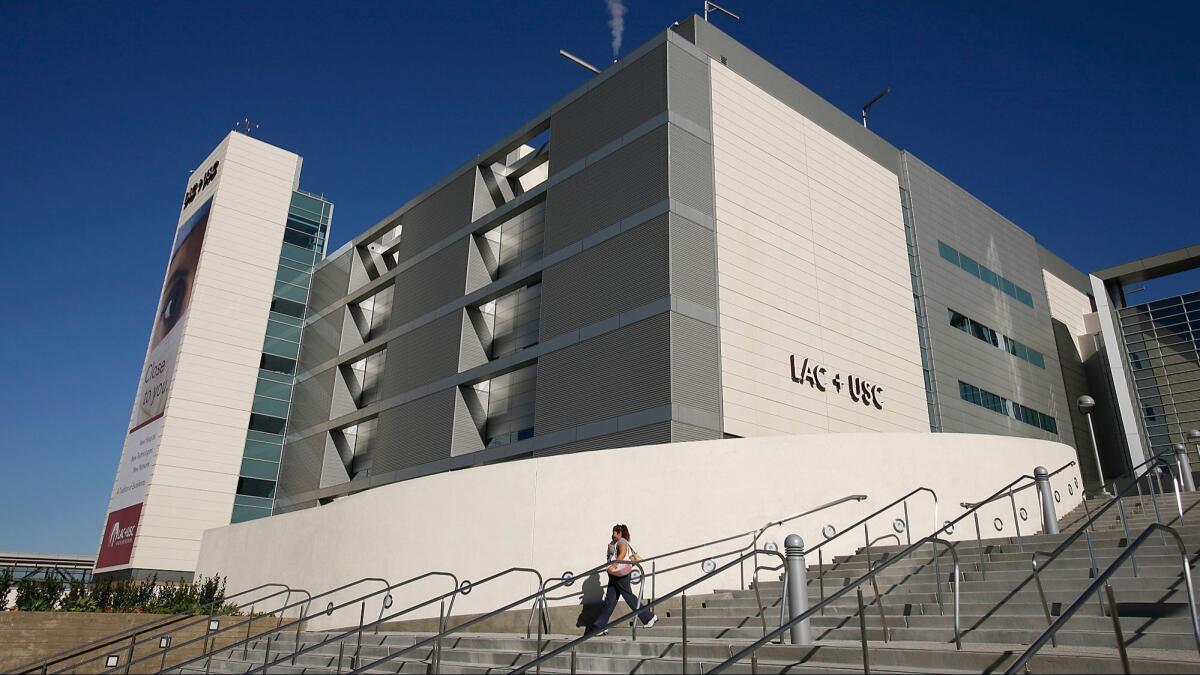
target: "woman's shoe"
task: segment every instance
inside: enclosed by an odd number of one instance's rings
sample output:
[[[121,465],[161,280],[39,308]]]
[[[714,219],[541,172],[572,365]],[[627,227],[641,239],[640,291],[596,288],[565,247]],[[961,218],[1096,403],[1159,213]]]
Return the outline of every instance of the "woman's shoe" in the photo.
[[[644,628],[648,629],[653,627],[657,623],[659,618],[656,613],[648,622],[644,624]]]

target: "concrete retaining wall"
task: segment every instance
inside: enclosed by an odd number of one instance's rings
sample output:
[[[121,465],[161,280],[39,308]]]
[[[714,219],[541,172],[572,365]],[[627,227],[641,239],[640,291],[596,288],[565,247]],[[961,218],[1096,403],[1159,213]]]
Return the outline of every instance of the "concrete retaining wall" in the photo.
[[[811,545],[821,540],[824,525],[842,528],[918,486],[925,485],[939,494],[937,511],[929,495],[918,495],[908,502],[909,532],[894,536],[917,539],[963,511],[959,502],[978,501],[1039,464],[1053,470],[1075,459],[1075,450],[1060,443],[1000,436],[915,433],[854,433],[735,439],[644,446],[523,460],[440,474],[376,488],[318,507],[206,531],[197,573],[226,575],[231,592],[272,581],[318,593],[365,576],[383,577],[393,584],[431,570],[445,570],[475,582],[511,566],[536,568],[549,578],[570,569],[577,573],[601,564],[612,524],[629,524],[636,550],[645,557],[744,531],[850,494],[868,494],[867,501],[846,503],[768,531],[761,540],[782,546],[786,534],[798,533]],[[478,586],[455,603],[454,615],[488,611],[537,590],[535,576],[519,571]],[[687,567],[661,577],[656,584],[659,595],[700,575],[699,559],[748,544],[748,538],[688,554]],[[437,576],[394,591],[394,612],[451,589],[453,582]],[[1015,535],[1012,508],[1007,499],[990,505],[980,514],[984,537]],[[1051,479],[1062,500],[1055,505],[1061,515],[1079,503],[1078,468],[1071,467]],[[601,598],[604,580],[594,575],[563,591],[584,593],[555,602],[576,607]],[[310,617],[313,628],[357,625],[361,606],[355,604],[328,616]],[[1016,507],[1028,512],[1021,531],[1028,534],[1038,528],[1038,503],[1034,489],[1019,492]],[[313,613],[383,586],[377,580],[313,602]],[[743,575],[735,567],[690,592],[739,587]],[[850,553],[863,544],[861,531],[830,543],[825,557]],[[892,521],[904,515],[898,505],[871,523],[872,538],[893,533]],[[362,609],[368,621],[380,615],[382,592]],[[438,603],[395,620],[438,616]],[[949,538],[974,538],[973,525],[964,521]]]

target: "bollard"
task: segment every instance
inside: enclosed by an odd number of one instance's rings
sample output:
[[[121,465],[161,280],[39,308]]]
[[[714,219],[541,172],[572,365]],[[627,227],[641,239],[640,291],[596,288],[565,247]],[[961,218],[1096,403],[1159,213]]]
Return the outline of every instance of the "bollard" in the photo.
[[[804,543],[801,537],[792,533],[785,538],[787,586],[787,597],[789,620],[793,620],[808,610],[807,577],[804,554]],[[792,645],[812,645],[810,620],[806,619],[790,626],[790,637]]]
[[[1046,467],[1038,466],[1033,470],[1040,499],[1044,534],[1059,534],[1059,528],[1054,505],[1054,501],[1048,473]]]
[[[1187,449],[1185,445],[1176,443],[1173,447],[1175,454],[1177,467],[1184,491],[1192,492],[1196,490],[1190,466],[1190,462],[1187,456]]]

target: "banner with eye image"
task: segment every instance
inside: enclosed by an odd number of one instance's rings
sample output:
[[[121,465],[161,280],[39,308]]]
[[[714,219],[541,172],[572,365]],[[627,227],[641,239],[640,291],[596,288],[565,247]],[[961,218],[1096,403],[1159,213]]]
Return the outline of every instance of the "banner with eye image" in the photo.
[[[190,305],[212,203],[210,197],[177,227],[165,281],[155,317],[149,345],[130,422],[110,500],[105,530],[97,560],[96,570],[129,563],[141,515],[140,506],[145,500],[175,369],[187,313]]]

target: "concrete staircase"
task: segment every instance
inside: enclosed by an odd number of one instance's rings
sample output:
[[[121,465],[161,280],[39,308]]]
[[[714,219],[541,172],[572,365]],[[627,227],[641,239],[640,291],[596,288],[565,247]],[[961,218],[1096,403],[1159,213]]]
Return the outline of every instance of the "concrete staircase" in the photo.
[[[1061,519],[1062,534],[990,539],[957,543],[962,575],[960,616],[962,651],[954,649],[950,555],[938,550],[943,605],[939,606],[931,550],[921,550],[880,573],[878,599],[869,583],[863,585],[871,671],[884,673],[1001,672],[1048,626],[1030,569],[1031,553],[1055,549],[1086,517],[1082,506]],[[1200,673],[1200,660],[1193,637],[1176,545],[1155,538],[1137,551],[1137,577],[1128,562],[1112,582],[1133,672]],[[778,625],[781,582],[762,581],[759,588],[766,610],[757,606],[754,590],[729,590],[687,598],[688,672],[703,673],[762,635],[762,614],[770,628]],[[660,608],[660,621],[652,630],[639,630],[634,642],[627,626],[578,646],[574,666],[579,673],[674,673],[682,671],[682,608],[677,599]],[[811,620],[815,646],[768,645],[758,651],[757,672],[862,672],[863,664],[857,601],[853,590]],[[1057,635],[1058,647],[1046,646],[1030,664],[1030,673],[1121,672],[1111,619],[1094,598]],[[534,658],[537,640],[511,634],[468,633],[444,638],[440,673],[504,673]],[[1055,617],[1090,584],[1091,555],[1082,536],[1063,557],[1044,567],[1041,577]],[[808,570],[810,604],[820,600],[818,576],[824,574],[826,595],[867,572],[866,556],[861,552]],[[1092,544],[1097,566],[1102,570],[1124,550],[1125,535],[1115,506],[1093,529]],[[365,664],[429,637],[429,632],[364,633],[359,664]],[[239,674],[264,663],[266,640],[215,655],[207,672]],[[329,644],[298,658],[295,666],[273,667],[270,672],[337,673],[339,644]],[[1200,549],[1200,493],[1183,495],[1184,525],[1178,527],[1193,555]],[[1149,496],[1124,499],[1131,537],[1137,537],[1155,518]],[[432,650],[423,647],[370,672],[427,673]],[[571,656],[564,654],[543,665],[543,673],[571,672]],[[341,644],[341,673],[351,670],[356,638]],[[1173,494],[1158,498],[1164,522],[1178,516]],[[291,638],[271,646],[270,660],[292,654]],[[898,546],[872,547],[871,558],[876,562],[903,549]],[[544,652],[578,635],[550,635],[543,641]],[[304,632],[301,644],[315,644],[332,633]],[[749,660],[729,672],[752,672]],[[1105,501],[1092,499],[1087,505],[1094,513]],[[181,672],[205,672],[204,663]]]

